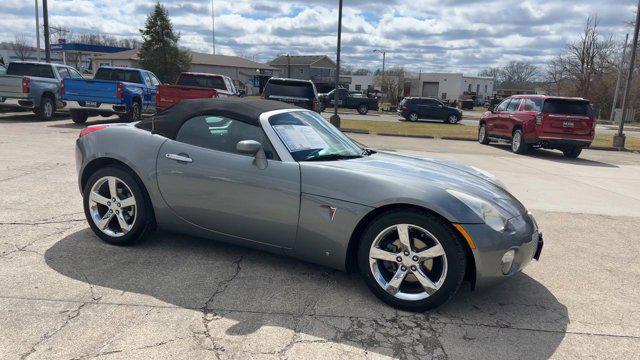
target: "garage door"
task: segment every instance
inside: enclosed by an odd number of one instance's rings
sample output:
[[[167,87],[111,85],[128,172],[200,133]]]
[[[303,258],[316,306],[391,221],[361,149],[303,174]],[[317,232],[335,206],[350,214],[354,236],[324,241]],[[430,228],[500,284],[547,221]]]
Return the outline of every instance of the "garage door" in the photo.
[[[437,82],[424,82],[423,85],[422,92],[422,96],[425,97],[439,98],[439,83]]]

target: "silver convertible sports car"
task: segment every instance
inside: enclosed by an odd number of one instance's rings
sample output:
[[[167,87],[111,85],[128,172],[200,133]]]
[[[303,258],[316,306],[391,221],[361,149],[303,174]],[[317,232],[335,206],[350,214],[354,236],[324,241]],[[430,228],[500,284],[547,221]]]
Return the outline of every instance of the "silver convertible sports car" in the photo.
[[[438,306],[454,296],[463,281],[470,281],[473,287],[484,286],[514,275],[535,258],[539,258],[543,243],[535,220],[520,202],[511,195],[495,177],[479,169],[447,161],[371,150],[358,145],[314,112],[267,100],[206,100],[185,100],[153,117],[134,124],[93,125],[85,128],[77,141],[76,161],[86,217],[96,235],[110,244],[127,245],[142,239],[150,230],[161,229],[214,239],[291,256],[344,271],[359,271],[373,293],[391,306],[410,311],[424,311]]]

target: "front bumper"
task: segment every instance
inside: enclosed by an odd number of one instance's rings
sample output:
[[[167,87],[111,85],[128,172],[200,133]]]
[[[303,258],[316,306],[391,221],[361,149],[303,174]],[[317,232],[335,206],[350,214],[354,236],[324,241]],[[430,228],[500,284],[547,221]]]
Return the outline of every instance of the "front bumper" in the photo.
[[[472,250],[475,263],[475,287],[480,289],[502,281],[518,273],[534,259],[539,260],[543,245],[543,239],[532,217],[524,215],[511,219],[512,229],[507,232],[498,232],[485,224],[466,224],[462,225],[473,241],[476,247]],[[514,250],[515,254],[511,265],[506,274],[503,268],[502,257],[508,250]]]

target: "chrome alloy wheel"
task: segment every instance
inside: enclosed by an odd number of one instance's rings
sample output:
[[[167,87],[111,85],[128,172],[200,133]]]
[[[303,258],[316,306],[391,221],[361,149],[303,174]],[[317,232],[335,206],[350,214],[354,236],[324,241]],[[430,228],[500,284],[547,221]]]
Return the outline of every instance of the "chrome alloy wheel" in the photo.
[[[479,128],[479,130],[478,137],[480,142],[483,142],[485,140],[486,134],[486,127],[483,125],[482,124]]]
[[[51,101],[46,101],[44,104],[44,113],[45,117],[50,118],[53,116],[53,105]]]
[[[112,176],[106,176],[96,181],[91,190],[89,198],[89,209],[91,217],[97,228],[105,234],[112,237],[120,237],[128,233],[135,223],[137,212],[136,200],[131,190],[127,184],[119,178]]]
[[[373,241],[369,251],[369,262],[372,273],[379,286],[387,292],[398,299],[412,301],[422,300],[434,294],[444,283],[447,273],[447,258],[443,247],[436,237],[428,231],[418,226],[409,224],[397,224],[383,230]]]
[[[520,131],[516,131],[513,135],[512,144],[512,150],[515,152],[519,149],[522,141],[522,135]]]
[[[450,115],[448,119],[448,122],[452,124],[456,124],[458,121],[458,117],[455,115]]]
[[[415,113],[411,113],[409,116],[409,120],[414,122],[417,121],[418,121],[418,115]]]

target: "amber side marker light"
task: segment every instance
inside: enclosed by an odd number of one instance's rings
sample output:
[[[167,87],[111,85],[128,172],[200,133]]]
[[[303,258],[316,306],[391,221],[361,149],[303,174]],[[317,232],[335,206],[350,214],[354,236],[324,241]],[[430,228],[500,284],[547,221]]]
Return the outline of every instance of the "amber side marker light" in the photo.
[[[462,225],[455,223],[453,225],[460,233],[464,238],[470,247],[471,249],[475,249],[476,247],[475,243],[473,241],[470,236],[462,226]]]

